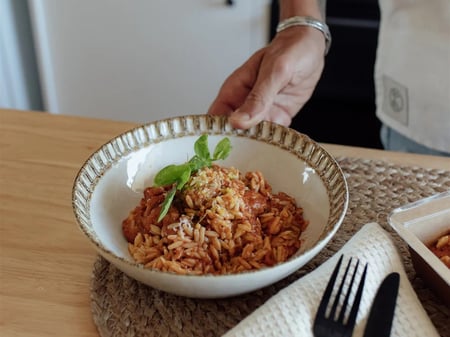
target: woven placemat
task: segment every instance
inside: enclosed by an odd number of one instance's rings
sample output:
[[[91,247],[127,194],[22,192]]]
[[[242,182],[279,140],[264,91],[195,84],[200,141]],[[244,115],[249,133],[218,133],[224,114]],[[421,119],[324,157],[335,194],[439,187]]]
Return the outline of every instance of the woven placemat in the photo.
[[[94,264],[91,286],[91,304],[94,321],[102,337],[117,336],[136,336],[157,337],[176,336],[211,337],[220,336],[239,322],[281,289],[314,269],[340,249],[366,222],[377,222],[392,235],[402,254],[407,274],[426,311],[442,336],[450,336],[448,325],[450,318],[450,310],[439,298],[432,293],[414,272],[406,245],[387,223],[387,216],[394,208],[443,191],[450,190],[450,171],[393,165],[386,162],[345,158],[338,158],[348,183],[350,196],[348,212],[341,227],[333,239],[313,260],[295,273],[271,286],[239,297],[210,300],[191,299],[165,293],[144,285],[128,277],[100,256]]]

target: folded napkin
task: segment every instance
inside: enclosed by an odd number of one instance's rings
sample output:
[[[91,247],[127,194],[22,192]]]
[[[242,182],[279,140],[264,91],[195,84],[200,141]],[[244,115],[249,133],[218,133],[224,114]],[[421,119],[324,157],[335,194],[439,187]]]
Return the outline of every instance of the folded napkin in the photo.
[[[341,267],[346,265],[349,257],[357,257],[363,264],[368,263],[368,270],[356,325],[353,336],[362,336],[364,331],[370,308],[378,288],[385,276],[394,271],[400,273],[400,287],[391,334],[392,337],[415,337],[439,337],[438,333],[421,304],[407,277],[398,251],[389,234],[376,223],[370,223],[365,225],[332,257],[316,269],[282,290],[229,331],[222,337],[253,337],[264,336],[285,337],[300,336],[305,337],[312,336],[312,326],[317,309],[326,285],[339,257],[344,253],[344,260]]]

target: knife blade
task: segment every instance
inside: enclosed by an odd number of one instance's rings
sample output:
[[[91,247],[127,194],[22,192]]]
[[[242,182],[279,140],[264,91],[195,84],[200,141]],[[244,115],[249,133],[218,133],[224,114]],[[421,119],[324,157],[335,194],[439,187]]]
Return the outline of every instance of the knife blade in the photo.
[[[400,275],[396,271],[386,276],[376,293],[369,315],[363,337],[389,337],[391,330],[396,304],[399,287]]]

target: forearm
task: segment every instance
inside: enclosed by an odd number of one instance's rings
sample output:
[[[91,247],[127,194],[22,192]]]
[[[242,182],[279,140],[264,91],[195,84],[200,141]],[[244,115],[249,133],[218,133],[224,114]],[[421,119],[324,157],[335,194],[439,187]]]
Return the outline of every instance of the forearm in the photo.
[[[326,0],[279,0],[280,16],[280,21],[295,16],[310,16],[320,20],[325,21],[325,14]]]

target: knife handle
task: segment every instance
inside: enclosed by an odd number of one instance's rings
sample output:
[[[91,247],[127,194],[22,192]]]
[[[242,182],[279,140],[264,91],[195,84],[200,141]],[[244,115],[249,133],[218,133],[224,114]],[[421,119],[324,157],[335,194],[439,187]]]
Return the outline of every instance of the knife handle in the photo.
[[[363,337],[389,337],[390,335],[395,310],[399,287],[400,277],[399,273],[394,272],[387,275],[381,284],[376,294],[371,308]]]

